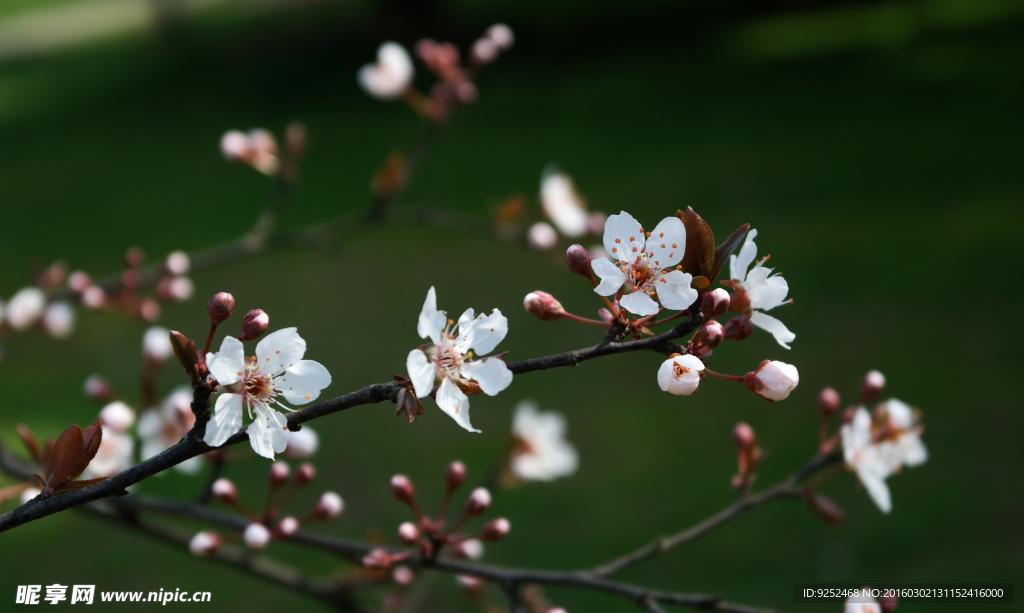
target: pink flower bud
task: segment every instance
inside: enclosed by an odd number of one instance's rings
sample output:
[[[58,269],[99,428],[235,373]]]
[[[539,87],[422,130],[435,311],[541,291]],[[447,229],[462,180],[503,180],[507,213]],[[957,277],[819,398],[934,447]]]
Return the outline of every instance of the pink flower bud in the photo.
[[[109,384],[104,378],[97,374],[92,374],[85,380],[83,391],[87,398],[99,401],[107,401],[112,399],[113,395],[113,391]]]
[[[106,304],[107,296],[103,289],[100,286],[92,285],[85,288],[82,292],[82,301],[85,306],[90,308],[97,309],[101,308]]]
[[[157,295],[162,300],[172,302],[182,302],[190,299],[194,293],[195,289],[194,284],[189,277],[179,276],[177,277],[166,277],[160,281],[157,287]]]
[[[265,526],[259,523],[252,523],[248,525],[243,534],[243,541],[248,548],[255,550],[264,549],[271,539],[271,533]]]
[[[219,292],[210,299],[207,306],[209,318],[212,324],[217,325],[221,324],[232,315],[235,304],[235,300],[232,294],[225,292]]]
[[[543,221],[532,224],[527,232],[527,243],[535,249],[543,251],[552,249],[557,245],[558,239],[557,231],[548,223]]]
[[[471,538],[464,540],[457,544],[455,553],[468,559],[477,560],[483,557],[484,553],[484,545],[480,540]]]
[[[219,547],[223,540],[219,535],[211,531],[203,531],[196,534],[191,540],[189,544],[190,552],[194,555],[200,557],[205,557],[211,555]]]
[[[491,40],[502,51],[506,51],[511,48],[514,42],[514,34],[510,27],[502,23],[498,23],[493,25],[486,31],[485,36]]]
[[[881,596],[878,600],[882,613],[891,613],[897,609],[898,603],[898,597],[890,594],[890,595]]]
[[[454,461],[446,468],[445,477],[446,484],[449,490],[454,490],[461,486],[466,477],[466,467],[461,461]]]
[[[271,466],[268,476],[268,481],[271,488],[276,489],[284,485],[290,476],[291,470],[289,465],[283,461],[275,461]]]
[[[404,504],[412,504],[414,497],[414,488],[410,480],[405,475],[397,474],[392,477],[390,484],[391,490],[395,499]]]
[[[524,300],[524,306],[528,313],[543,321],[552,321],[561,318],[564,313],[564,309],[557,299],[545,292],[539,291],[534,291],[527,295]]]
[[[300,529],[300,523],[298,519],[292,516],[286,516],[277,524],[277,532],[285,537],[291,537]]]
[[[730,340],[742,341],[751,335],[754,331],[754,327],[747,317],[743,316],[738,316],[729,320],[724,327],[725,339]]]
[[[578,244],[574,244],[567,249],[565,253],[565,259],[568,269],[573,273],[589,280],[593,279],[593,273],[591,264],[592,260],[592,256],[585,248]]]
[[[99,418],[103,425],[117,432],[123,432],[129,429],[135,423],[135,412],[125,403],[121,401],[113,401],[105,406],[99,413]]]
[[[392,574],[392,580],[397,584],[403,586],[409,586],[415,581],[415,573],[409,568],[405,566],[400,566],[395,568]]]
[[[341,514],[344,508],[344,504],[342,498],[335,492],[329,491],[323,493],[312,511],[314,518],[324,521],[336,518]]]
[[[233,482],[226,478],[218,478],[212,485],[211,490],[214,497],[219,501],[228,505],[233,505],[237,499],[237,491]]]
[[[222,156],[229,161],[234,162],[238,162],[247,158],[250,153],[250,144],[249,137],[241,131],[235,130],[227,131],[221,138],[220,145]]]
[[[834,389],[830,387],[826,387],[820,392],[818,400],[818,407],[820,411],[825,417],[829,417],[839,409],[840,405],[840,397],[838,392]]]
[[[776,401],[786,399],[793,389],[797,387],[799,379],[798,371],[794,366],[776,361],[765,360],[756,370],[744,376],[744,384],[750,389],[768,401]]]
[[[92,285],[92,280],[89,274],[82,271],[74,271],[69,275],[67,284],[70,289],[75,292],[81,293],[83,292]]]
[[[499,53],[499,49],[492,39],[486,38],[480,38],[473,45],[471,53],[473,61],[480,64],[488,64],[496,59]]]
[[[250,310],[244,317],[242,324],[242,331],[238,340],[246,341],[253,340],[259,337],[265,333],[269,325],[269,315],[262,310],[258,309]]]
[[[885,386],[886,381],[884,375],[875,369],[866,374],[862,382],[860,391],[861,403],[865,404],[870,402],[877,398],[881,393]]]
[[[167,273],[177,276],[186,274],[189,271],[191,262],[189,256],[183,251],[178,250],[171,253],[165,258],[164,267]]]
[[[483,587],[484,583],[483,580],[477,577],[466,575],[456,575],[456,584],[462,589],[468,592],[473,593],[480,591]]]
[[[383,549],[377,548],[372,550],[363,558],[362,563],[366,568],[379,570],[386,569],[392,564],[391,556]]]
[[[731,299],[728,293],[725,289],[719,288],[706,294],[701,304],[701,312],[707,318],[712,318],[724,315],[729,309]]]
[[[487,510],[491,503],[491,494],[486,488],[478,487],[471,494],[466,504],[466,514],[470,516],[475,516],[480,514]]]
[[[725,338],[725,328],[718,321],[708,321],[701,329],[696,336],[696,342],[701,345],[711,348],[717,347]]]
[[[139,314],[144,321],[151,323],[159,319],[160,313],[160,305],[156,300],[149,298],[142,300],[139,306]]]
[[[608,309],[604,308],[600,308],[598,311],[598,314],[604,322],[610,325],[614,319],[614,317]]]
[[[398,535],[400,540],[407,545],[414,545],[418,543],[420,535],[420,532],[416,525],[410,522],[403,522],[398,529]]]
[[[304,486],[311,482],[316,477],[316,469],[314,465],[308,462],[300,465],[296,471],[295,480],[296,486]]]
[[[733,440],[737,447],[741,449],[750,448],[756,444],[756,437],[753,428],[749,425],[743,422],[739,422],[734,428],[733,433]]]
[[[467,81],[462,81],[455,86],[454,91],[456,97],[461,104],[469,104],[476,101],[479,96],[478,89],[474,83]]]
[[[692,395],[697,391],[700,381],[700,374],[705,368],[703,362],[695,356],[687,354],[674,356],[663,362],[658,371],[657,377],[660,388],[665,391],[675,395]]]
[[[480,538],[485,541],[490,542],[494,542],[499,540],[506,536],[510,530],[510,522],[505,518],[498,518],[488,523],[483,527]]]

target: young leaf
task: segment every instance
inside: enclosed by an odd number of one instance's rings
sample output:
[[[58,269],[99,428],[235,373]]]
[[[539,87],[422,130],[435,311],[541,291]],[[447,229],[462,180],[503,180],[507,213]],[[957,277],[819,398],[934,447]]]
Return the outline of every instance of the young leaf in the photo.
[[[709,280],[713,283],[716,279],[721,271],[725,263],[733,253],[743,242],[750,227],[750,224],[743,224],[728,238],[714,250],[714,265],[708,276]]]
[[[686,243],[684,255],[682,261],[683,271],[695,276],[710,276],[715,263],[715,251],[713,234],[708,224],[688,206],[687,212],[677,211],[676,217],[683,221],[686,231]]]
[[[101,423],[97,421],[82,431],[83,458],[76,472],[73,476],[76,477],[82,473],[95,456],[99,449],[102,437]]]
[[[83,447],[82,432],[78,425],[72,425],[67,428],[58,438],[52,450],[45,469],[46,483],[42,494],[47,498],[71,480],[82,461],[83,455]]]
[[[33,432],[25,424],[17,424],[16,431],[34,460],[43,466],[46,462],[47,457],[44,457],[42,449],[39,446]]]
[[[175,330],[169,333],[173,352],[179,362],[189,376],[194,380],[198,378],[197,366],[198,358],[194,342]]]
[[[845,524],[845,515],[841,508],[829,498],[808,488],[803,491],[803,498],[812,512],[820,519],[827,524],[834,526],[841,526]]]

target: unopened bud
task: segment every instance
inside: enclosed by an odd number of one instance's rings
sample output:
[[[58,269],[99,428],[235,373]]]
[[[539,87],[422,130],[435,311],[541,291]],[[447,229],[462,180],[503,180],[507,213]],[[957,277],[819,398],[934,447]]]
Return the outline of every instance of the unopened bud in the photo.
[[[747,316],[738,316],[729,320],[724,327],[725,339],[730,340],[742,341],[751,335],[754,331],[754,327]]]
[[[609,310],[601,307],[598,311],[598,314],[605,323],[610,325],[615,318]]]
[[[284,485],[290,476],[291,470],[289,465],[283,461],[275,461],[271,466],[268,476],[268,481],[271,488],[276,489]]]
[[[498,57],[499,50],[494,41],[488,38],[482,38],[475,41],[472,48],[471,55],[474,62],[481,64],[488,64]]]
[[[372,550],[364,556],[362,563],[366,568],[379,570],[386,569],[392,564],[391,556],[383,549],[377,548]]]
[[[718,317],[725,314],[729,309],[731,299],[728,293],[725,289],[719,288],[706,294],[701,304],[701,312],[707,318],[711,318]]]
[[[83,391],[87,398],[99,401],[108,401],[112,399],[113,395],[113,391],[109,384],[104,378],[97,374],[93,374],[88,377],[84,384]]]
[[[101,308],[106,305],[107,296],[104,290],[99,285],[89,285],[82,292],[82,303],[87,307],[95,309]]]
[[[830,387],[826,387],[820,392],[818,400],[818,407],[823,416],[829,417],[839,409],[840,405],[840,397],[838,392],[834,389]]]
[[[311,482],[316,477],[316,469],[314,465],[308,462],[302,464],[296,469],[295,480],[296,486],[304,486]]]
[[[392,580],[397,584],[403,586],[409,586],[415,581],[415,573],[409,568],[405,566],[400,566],[395,568],[392,574]]]
[[[83,271],[74,271],[69,275],[67,283],[70,289],[75,292],[82,293],[92,285],[92,280],[90,276]]]
[[[400,540],[407,545],[414,545],[418,543],[420,535],[420,532],[416,525],[410,522],[403,522],[398,529],[398,535]]]
[[[505,518],[498,518],[488,523],[483,527],[480,538],[485,541],[492,542],[498,541],[508,534],[510,530],[510,522]]]
[[[182,302],[190,299],[194,293],[195,289],[194,283],[188,277],[180,276],[175,277],[166,277],[160,281],[157,287],[157,295],[162,300],[170,302]]]
[[[300,524],[299,520],[292,516],[285,516],[278,524],[276,530],[282,535],[286,537],[291,537],[299,530]]]
[[[291,458],[308,458],[312,456],[317,452],[319,444],[319,438],[316,432],[309,425],[304,425],[300,430],[291,433],[284,455]]]
[[[253,340],[259,337],[265,333],[269,325],[269,315],[260,309],[250,310],[244,317],[242,324],[242,331],[238,340],[246,341]]]
[[[264,549],[271,539],[271,533],[265,526],[259,523],[252,523],[248,525],[243,534],[243,541],[248,548],[255,550]]]
[[[514,34],[510,27],[502,23],[498,23],[493,25],[486,31],[485,36],[491,40],[500,50],[505,51],[511,48],[514,42]]]
[[[566,251],[565,256],[566,264],[569,270],[575,274],[589,280],[593,280],[592,261],[592,256],[585,248],[578,244],[570,246]]]
[[[135,423],[135,412],[125,403],[121,401],[113,401],[105,406],[99,413],[99,419],[103,425],[117,432],[123,432],[129,429]]]
[[[659,386],[662,390],[674,395],[691,395],[697,392],[700,381],[700,373],[706,370],[703,362],[695,356],[690,354],[682,355],[675,354],[663,362],[658,371],[657,378]]]
[[[453,461],[447,468],[445,474],[445,480],[447,487],[451,492],[461,486],[465,480],[466,476],[466,467],[461,461]]]
[[[285,141],[289,156],[292,161],[300,159],[304,154],[308,138],[306,126],[300,122],[292,121],[286,126],[285,135]]]
[[[76,314],[74,309],[71,304],[65,301],[54,301],[48,305],[43,314],[41,323],[44,330],[55,338],[60,339],[67,338],[74,330],[76,323]]]
[[[471,538],[461,541],[457,546],[457,553],[468,559],[477,560],[483,557],[484,553],[484,545],[480,540]]]
[[[532,224],[527,232],[527,243],[535,249],[543,251],[552,249],[557,245],[558,239],[557,231],[548,223],[543,221]]]
[[[559,301],[549,294],[541,291],[534,291],[527,295],[524,300],[524,306],[528,313],[543,321],[552,321],[561,318],[565,311]]]
[[[886,381],[884,375],[880,372],[876,370],[872,370],[866,374],[862,382],[860,391],[861,403],[865,404],[870,402],[877,398],[881,393],[885,386]]]
[[[475,516],[480,514],[487,510],[491,503],[491,494],[486,488],[478,487],[471,494],[466,504],[466,514],[470,516]]]
[[[414,488],[410,480],[404,475],[398,474],[393,476],[390,482],[390,488],[395,499],[404,504],[412,504],[414,497]]]
[[[188,375],[194,379],[198,378],[197,366],[198,362],[198,357],[193,340],[189,339],[179,332],[172,330],[169,334],[170,343],[175,356]]]
[[[220,143],[221,153],[228,161],[235,162],[240,161],[249,156],[250,148],[249,137],[244,133],[238,130],[231,130],[222,135]]]
[[[725,338],[725,328],[718,321],[708,321],[701,329],[696,336],[696,342],[701,345],[711,348],[717,347]]]
[[[893,594],[889,593],[881,596],[878,600],[882,613],[892,613],[897,609],[898,603],[898,597]]]
[[[329,491],[323,493],[315,505],[312,513],[315,518],[322,521],[336,518],[341,514],[344,508],[344,504],[342,498],[335,492]]]
[[[462,589],[470,593],[474,593],[478,592],[482,589],[484,584],[483,580],[477,577],[466,575],[456,575],[456,584]]]
[[[214,497],[219,501],[228,505],[233,505],[237,500],[237,490],[233,482],[226,478],[218,478],[212,485],[211,490]]]
[[[156,362],[162,362],[169,358],[173,353],[173,347],[170,339],[168,330],[158,326],[152,326],[145,332],[143,342],[143,352],[145,357],[149,360]]]
[[[797,387],[799,379],[798,371],[794,366],[777,361],[766,360],[754,371],[746,374],[744,378],[744,384],[752,391],[769,401],[775,401],[782,400],[788,397],[793,389]]]
[[[756,445],[756,437],[753,429],[749,424],[742,422],[736,424],[733,431],[733,440],[737,447],[741,449],[746,449]]]
[[[211,531],[203,531],[198,533],[190,540],[189,547],[191,553],[196,556],[201,557],[205,557],[211,555],[219,547],[223,540],[219,535]]]
[[[176,276],[185,274],[189,271],[191,263],[189,256],[183,251],[178,250],[171,253],[165,258],[164,265],[165,270],[170,274]]]
[[[144,321],[152,323],[158,320],[160,315],[160,304],[154,299],[149,298],[142,300],[139,306],[139,315]]]
[[[235,304],[235,300],[232,294],[225,292],[219,292],[210,299],[207,306],[209,318],[212,324],[217,325],[228,319],[232,315]]]

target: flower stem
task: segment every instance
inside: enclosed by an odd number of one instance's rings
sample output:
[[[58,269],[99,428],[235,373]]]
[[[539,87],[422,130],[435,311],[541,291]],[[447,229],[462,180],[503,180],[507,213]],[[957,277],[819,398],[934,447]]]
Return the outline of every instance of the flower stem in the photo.
[[[590,325],[598,326],[603,327],[608,327],[608,324],[605,322],[586,318],[575,315],[565,311],[562,311],[562,316],[571,320]]]
[[[716,372],[706,368],[704,371],[706,374],[716,378],[732,381],[739,382],[743,382],[745,377],[737,375],[728,375]]]
[[[679,318],[682,317],[687,316],[690,314],[688,309],[678,312],[664,319],[650,323],[651,327],[660,325]]]

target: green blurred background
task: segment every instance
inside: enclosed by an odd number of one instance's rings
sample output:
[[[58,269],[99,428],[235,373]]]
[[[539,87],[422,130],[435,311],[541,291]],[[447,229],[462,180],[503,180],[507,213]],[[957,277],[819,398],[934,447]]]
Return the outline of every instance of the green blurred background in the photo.
[[[152,4],[93,0],[8,0],[0,5],[0,206],[3,212],[0,297],[30,283],[29,263],[59,259],[99,275],[116,272],[126,247],[141,244],[151,256],[217,244],[245,232],[274,191],[273,181],[220,159],[217,139],[227,129],[306,122],[311,140],[302,180],[281,221],[283,231],[367,209],[370,177],[392,149],[409,149],[423,126],[404,106],[373,101],[357,88],[354,74],[383,40],[450,39],[464,48],[493,21],[509,22],[517,34],[516,48],[480,79],[481,100],[458,115],[397,205],[424,203],[479,216],[513,193],[535,196],[542,167],[553,161],[572,174],[595,210],[631,212],[646,225],[691,205],[723,236],[745,221],[760,230],[759,247],[788,278],[795,303],[776,313],[798,336],[789,352],[763,333],[715,351],[716,370],[742,374],[767,357],[798,365],[802,384],[786,402],[765,404],[740,386],[711,379],[695,398],[668,397],[655,385],[656,355],[632,354],[520,377],[498,398],[473,398],[473,422],[484,434],[468,435],[433,406],[414,426],[394,419],[390,404],[362,407],[320,420],[319,481],[291,507],[300,514],[323,488],[339,491],[348,506],[340,520],[314,529],[355,538],[390,535],[406,515],[389,497],[388,476],[406,471],[430,508],[438,503],[445,463],[461,458],[478,478],[492,465],[507,436],[513,405],[525,397],[565,412],[582,461],[578,475],[549,485],[531,485],[499,494],[492,511],[512,519],[513,535],[487,549],[488,562],[565,569],[588,567],[701,519],[734,500],[731,425],[742,419],[753,425],[769,455],[757,483],[772,484],[806,461],[815,448],[817,391],[832,384],[852,403],[862,373],[876,367],[888,376],[890,394],[924,409],[930,463],[890,479],[895,511],[885,517],[846,473],[823,488],[849,515],[845,528],[825,527],[799,503],[775,503],[622,576],[651,586],[725,594],[731,600],[795,611],[838,611],[841,605],[793,605],[793,581],[1019,581],[1024,560],[1020,382],[1021,298],[1016,264],[1024,193],[1021,153],[1024,63],[1024,4],[1008,0],[635,2],[446,2],[160,2],[165,19],[154,25]],[[164,309],[161,324],[200,337],[206,329],[203,298],[219,290],[233,291],[240,309],[264,308],[277,328],[295,324],[335,379],[327,398],[402,373],[425,290],[435,284],[442,310],[500,308],[510,319],[509,360],[593,345],[601,333],[566,321],[542,323],[523,312],[521,298],[535,288],[553,293],[572,311],[590,316],[600,304],[588,286],[551,256],[461,232],[384,227],[338,242],[328,253],[302,248],[273,252],[195,275],[197,299]],[[214,609],[325,611],[321,604],[69,511],[0,536],[1,602],[11,603],[18,584],[96,584],[99,590],[212,590]],[[82,313],[75,337],[63,343],[35,334],[7,336],[0,376],[0,440],[14,444],[13,426],[22,421],[44,436],[93,419],[98,408],[80,394],[85,376],[100,372],[130,399],[137,398],[142,326],[116,316]],[[549,598],[573,612],[635,610],[625,601],[580,591],[548,589]],[[347,563],[275,543],[267,552],[322,577],[348,573]],[[250,505],[263,501],[266,464],[252,459],[227,469]],[[472,611],[474,606],[442,575],[421,611]],[[146,482],[138,490],[183,498],[195,495],[202,481],[173,474]],[[906,604],[901,610],[1009,611],[1013,605]],[[167,368],[161,392],[182,382],[175,368]],[[365,595],[370,610],[380,609],[381,591]]]

